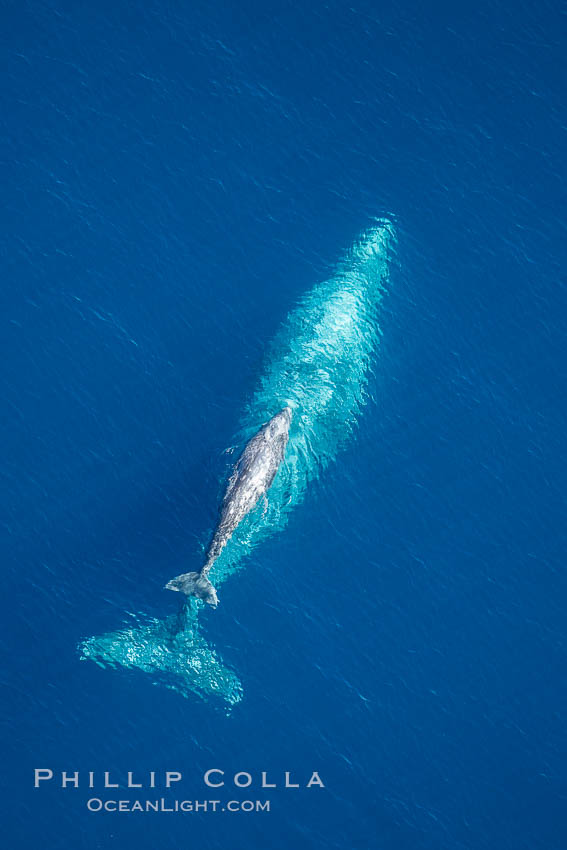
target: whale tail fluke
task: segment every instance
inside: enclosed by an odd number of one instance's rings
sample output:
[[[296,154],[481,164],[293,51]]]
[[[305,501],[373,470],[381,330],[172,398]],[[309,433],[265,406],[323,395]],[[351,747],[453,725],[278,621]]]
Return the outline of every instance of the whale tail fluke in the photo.
[[[187,596],[194,596],[201,599],[213,607],[218,606],[218,596],[215,588],[207,577],[198,572],[190,572],[180,575],[172,579],[165,585],[165,589],[181,592]]]
[[[119,630],[83,639],[79,645],[80,659],[93,661],[103,669],[125,669],[142,672],[150,676],[153,684],[171,689],[187,699],[197,694],[207,701],[216,701],[220,697],[224,702],[227,715],[243,697],[242,686],[235,672],[225,665],[217,651],[207,643],[200,631],[198,619],[203,607],[191,598],[181,608],[179,613],[160,620],[141,614],[129,614]]]

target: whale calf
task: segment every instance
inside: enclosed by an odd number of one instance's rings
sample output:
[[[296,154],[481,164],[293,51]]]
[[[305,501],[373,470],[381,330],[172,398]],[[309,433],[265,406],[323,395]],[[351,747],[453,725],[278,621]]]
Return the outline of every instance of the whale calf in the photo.
[[[188,596],[196,596],[213,607],[219,603],[216,590],[208,578],[208,574],[228,541],[242,520],[253,508],[270,487],[283,459],[289,436],[289,429],[292,417],[292,409],[287,406],[264,424],[247,444],[235,466],[233,473],[228,483],[222,502],[219,521],[206,554],[205,564],[199,572],[189,572],[178,576],[167,583],[165,589],[181,592]]]

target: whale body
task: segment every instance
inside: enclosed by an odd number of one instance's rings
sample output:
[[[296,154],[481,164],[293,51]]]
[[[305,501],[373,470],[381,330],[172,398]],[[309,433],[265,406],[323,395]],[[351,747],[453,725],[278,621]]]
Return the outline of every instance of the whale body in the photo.
[[[380,337],[379,308],[386,287],[394,240],[393,226],[383,219],[363,234],[342,257],[328,279],[316,285],[301,298],[285,319],[271,344],[253,396],[244,407],[235,443],[247,444],[271,418],[288,406],[294,411],[284,460],[270,487],[268,504],[262,511],[259,501],[245,514],[210,567],[210,578],[218,588],[245,565],[250,554],[268,537],[283,531],[292,510],[296,510],[308,493],[311,483],[333,462],[352,437],[367,400],[367,384],[374,367]],[[90,659],[102,667],[137,669],[149,675],[154,683],[173,689],[187,698],[197,694],[205,699],[222,699],[228,710],[242,699],[243,689],[237,673],[226,665],[201,632],[200,620],[205,607],[202,600],[191,594],[178,614],[162,619],[140,614],[128,614],[120,629],[83,640],[78,647],[82,659]]]
[[[227,486],[222,503],[219,521],[206,554],[205,564],[199,572],[189,572],[176,577],[166,584],[165,588],[202,599],[214,608],[218,603],[217,591],[208,578],[208,574],[227,543],[242,520],[254,508],[261,496],[265,496],[266,492],[272,484],[283,458],[288,441],[292,412],[291,407],[287,406],[270,419],[247,444],[236,465]]]

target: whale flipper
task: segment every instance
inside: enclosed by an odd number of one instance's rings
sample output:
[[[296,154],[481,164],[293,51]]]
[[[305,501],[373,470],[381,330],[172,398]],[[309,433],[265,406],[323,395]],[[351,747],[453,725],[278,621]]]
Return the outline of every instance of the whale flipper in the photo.
[[[218,606],[218,598],[216,590],[208,578],[201,572],[190,572],[180,575],[171,580],[165,585],[165,589],[181,592],[188,596],[194,596],[203,600],[213,607]]]

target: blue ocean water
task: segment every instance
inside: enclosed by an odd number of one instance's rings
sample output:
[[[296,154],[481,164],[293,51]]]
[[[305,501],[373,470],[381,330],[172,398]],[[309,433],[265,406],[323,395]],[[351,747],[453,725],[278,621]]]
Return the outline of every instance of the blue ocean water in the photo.
[[[86,848],[362,848],[562,850],[567,846],[565,483],[565,322],[564,17],[555,3],[395,4],[355,3],[71,3],[34,1],[2,4],[2,223],[2,494],[4,761],[6,847]],[[238,700],[178,688],[120,656],[113,670],[81,659],[83,641],[176,618],[180,600],[161,589],[168,578],[199,565],[234,448],[279,392],[284,349],[299,362],[316,326],[330,375],[334,322],[300,311],[341,282],[359,283],[352,250],[378,223],[392,235],[380,261],[376,316],[340,307],[370,334],[352,337],[351,368],[336,372],[334,388],[353,416],[317,474],[301,476],[300,496],[283,523],[246,550],[237,570],[222,583],[219,609],[199,612],[200,640],[237,678]],[[33,787],[33,768],[103,773],[183,771],[182,790],[136,793],[137,797],[271,799],[271,812],[91,813],[89,788]],[[253,773],[253,787],[210,792],[200,777],[209,768]],[[303,785],[316,769],[326,788],[282,789],[285,770]],[[281,785],[269,793],[257,787],[262,770]],[[96,796],[132,798],[134,792],[98,790]],[[321,402],[326,381],[305,384]],[[312,447],[323,453],[335,425]]]

